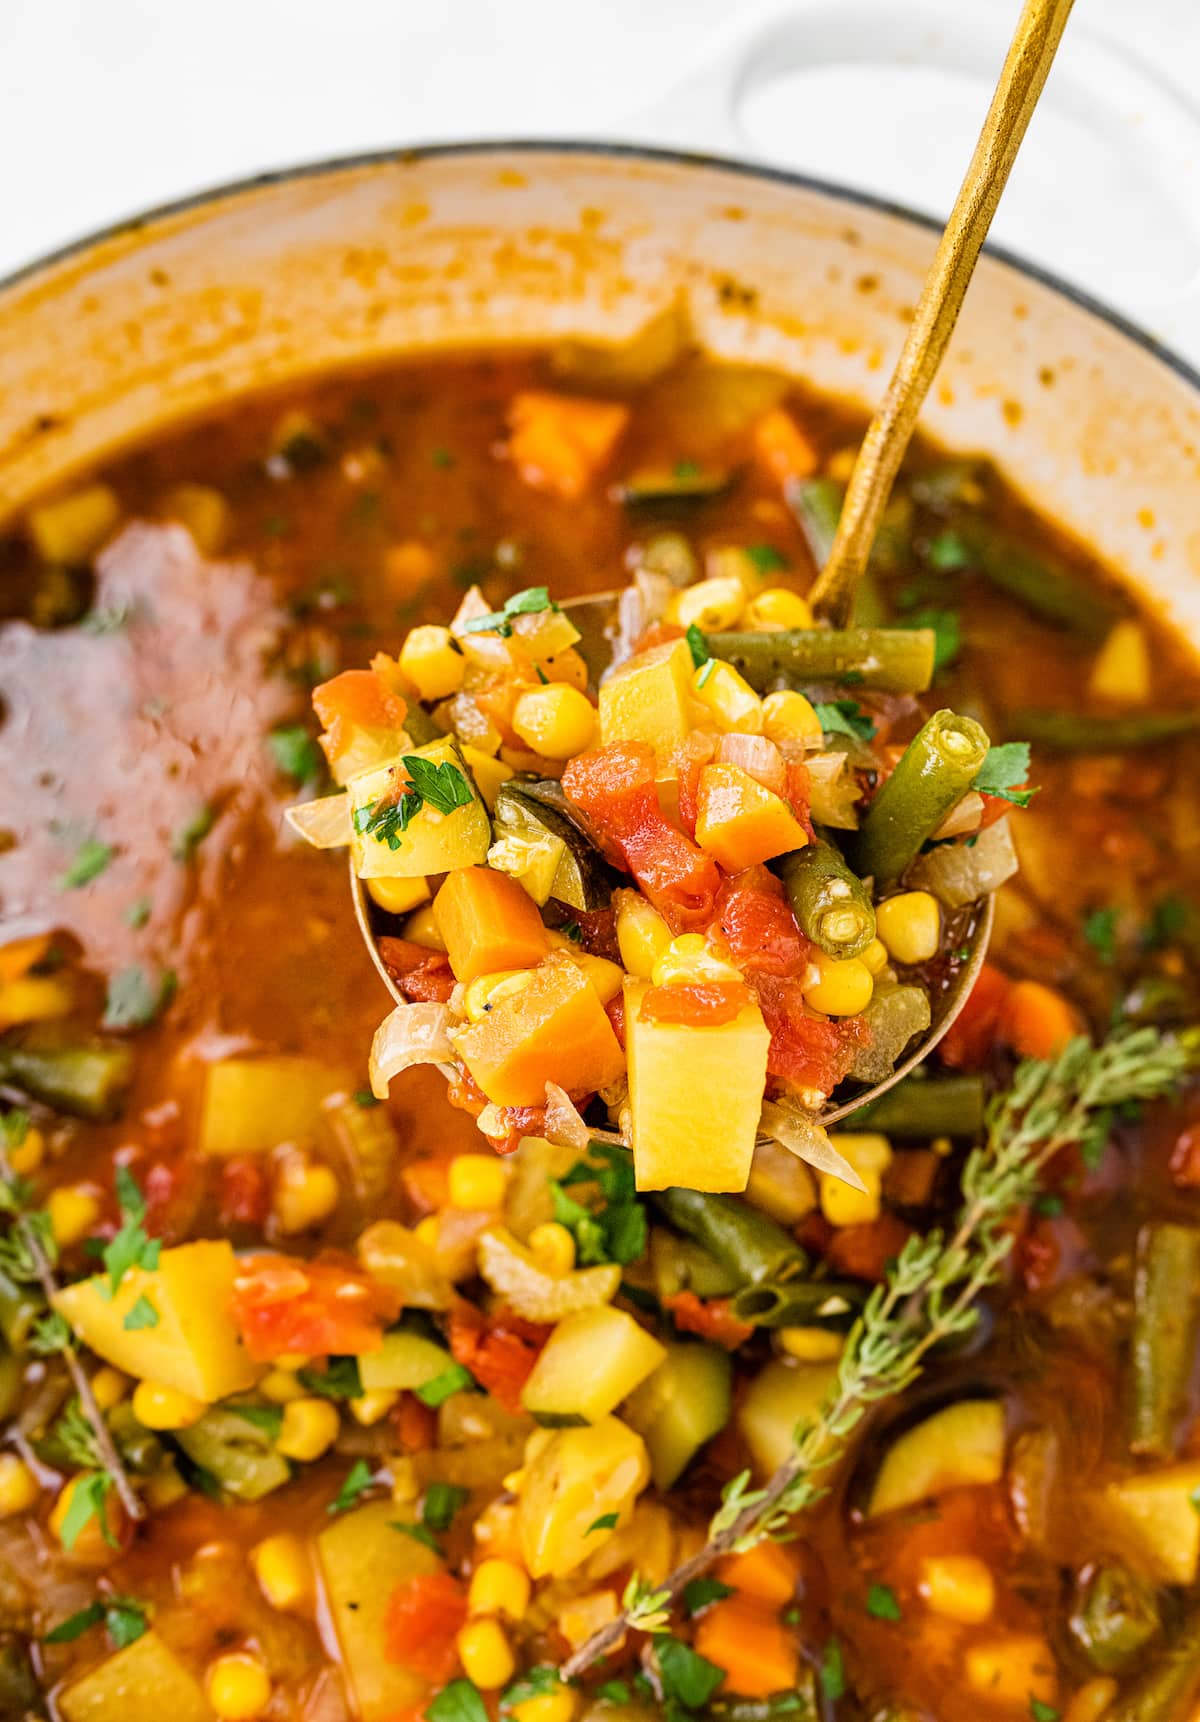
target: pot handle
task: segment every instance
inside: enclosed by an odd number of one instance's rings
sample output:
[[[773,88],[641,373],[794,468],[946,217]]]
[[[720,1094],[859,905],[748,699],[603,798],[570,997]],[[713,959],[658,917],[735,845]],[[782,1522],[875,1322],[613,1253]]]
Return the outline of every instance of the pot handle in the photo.
[[[962,7],[961,0],[926,0],[902,8],[885,0],[753,0],[732,10],[699,48],[688,72],[627,126],[641,141],[790,168],[943,216],[957,187],[958,162],[922,99],[940,97],[965,164],[984,101],[1007,46],[1016,0]],[[998,243],[1088,290],[1163,343],[1200,365],[1200,110],[1137,53],[1084,25],[1078,14],[1070,23],[1027,147],[997,221]],[[882,163],[870,152],[889,137],[886,122],[847,153],[845,125],[817,125],[797,83],[786,103],[769,95],[784,79],[814,77],[828,79],[807,87],[826,113],[834,92],[884,90],[894,131],[903,132],[904,149]],[[1048,161],[1059,172],[1075,172],[1082,189],[1068,221],[1045,171]]]

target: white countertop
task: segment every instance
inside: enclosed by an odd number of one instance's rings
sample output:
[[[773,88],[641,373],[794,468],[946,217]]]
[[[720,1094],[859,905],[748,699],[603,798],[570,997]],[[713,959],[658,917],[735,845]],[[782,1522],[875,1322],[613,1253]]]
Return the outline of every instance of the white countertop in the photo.
[[[0,274],[111,220],[203,187],[290,163],[402,144],[494,136],[622,138],[744,154],[857,186],[939,214],[948,207],[1016,13],[1018,0],[721,0],[300,0],[0,0]],[[996,226],[996,239],[1071,279],[1200,359],[1200,0],[1080,0]]]

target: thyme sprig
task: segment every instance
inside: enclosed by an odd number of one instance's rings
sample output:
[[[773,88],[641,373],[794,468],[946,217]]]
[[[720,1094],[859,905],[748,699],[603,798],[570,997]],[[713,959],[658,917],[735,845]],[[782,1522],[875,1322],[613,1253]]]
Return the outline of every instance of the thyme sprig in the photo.
[[[90,1379],[82,1364],[70,1328],[47,1315],[39,1322],[38,1331],[43,1352],[52,1349],[61,1355],[76,1392],[74,1432],[81,1460],[85,1451],[94,1468],[84,1474],[93,1485],[90,1494],[80,1490],[81,1500],[99,1501],[102,1513],[103,1494],[112,1486],[129,1518],[140,1522],[146,1511],[132,1484],[93,1393]],[[20,1281],[38,1285],[51,1309],[59,1288],[54,1269],[58,1255],[46,1213],[29,1206],[29,1185],[14,1174],[8,1155],[9,1148],[19,1146],[25,1128],[0,1131],[0,1210],[12,1215],[9,1230],[1,1241],[7,1272],[16,1269]]]
[[[904,1391],[916,1380],[930,1351],[941,1342],[971,1332],[978,1318],[977,1299],[999,1278],[1014,1241],[1006,1223],[1036,1195],[1041,1171],[1063,1149],[1074,1144],[1086,1152],[1105,1138],[1116,1106],[1160,1097],[1176,1087],[1189,1065],[1187,1049],[1150,1028],[1117,1030],[1098,1048],[1078,1038],[1053,1061],[1026,1061],[1018,1067],[1010,1087],[989,1109],[986,1144],[970,1154],[962,1176],[962,1202],[953,1231],[911,1238],[869,1299],[846,1343],[835,1380],[819,1413],[796,1429],[794,1451],[761,1489],[751,1489],[748,1471],[727,1484],[704,1546],[654,1588],[634,1577],[625,1591],[621,1615],[583,1644],[560,1670],[564,1681],[575,1678],[612,1649],[628,1630],[664,1631],[673,1602],[723,1555],[790,1534],[793,1518],[823,1497],[855,1431],[873,1406]]]

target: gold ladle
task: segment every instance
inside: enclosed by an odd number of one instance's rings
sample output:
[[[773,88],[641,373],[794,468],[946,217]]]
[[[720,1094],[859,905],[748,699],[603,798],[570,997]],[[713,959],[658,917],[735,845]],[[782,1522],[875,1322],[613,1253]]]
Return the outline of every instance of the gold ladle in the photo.
[[[809,597],[816,618],[834,627],[846,627],[888,499],[925,399],[951,337],[978,258],[1071,12],[1073,0],[1025,0],[983,127],[938,247],[887,391],[870,424],[853,469],[830,556]],[[942,1039],[966,1002],[985,961],[994,918],[991,897],[981,902],[965,939],[970,953],[934,1006],[932,1026],[884,1080],[821,1112],[821,1124],[832,1124],[876,1098],[912,1071]],[[573,600],[564,605],[582,636],[579,647],[591,666],[604,664],[613,632],[618,594],[610,592]],[[351,867],[356,919],[376,968],[397,1004],[404,1000],[380,958],[370,898]]]

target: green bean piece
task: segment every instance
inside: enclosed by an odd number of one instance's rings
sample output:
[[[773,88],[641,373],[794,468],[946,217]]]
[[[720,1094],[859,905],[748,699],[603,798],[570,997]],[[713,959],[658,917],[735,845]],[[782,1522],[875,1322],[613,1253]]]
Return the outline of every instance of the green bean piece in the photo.
[[[1200,1691],[1200,1606],[1193,1604],[1167,1645],[1154,1656],[1146,1670],[1132,1682],[1104,1713],[1104,1722],[1190,1722],[1192,1705]]]
[[[191,1461],[213,1476],[228,1493],[241,1500],[256,1501],[288,1481],[290,1472],[287,1461],[275,1451],[268,1433],[231,1411],[213,1407],[195,1423],[175,1433],[174,1438]]]
[[[869,804],[850,854],[856,873],[874,878],[876,887],[890,885],[900,878],[953,807],[969,791],[987,753],[990,741],[982,727],[974,720],[944,708],[934,713],[911,741],[893,771]]]
[[[660,1301],[691,1289],[699,1298],[724,1297],[737,1290],[741,1282],[730,1269],[689,1237],[684,1237],[665,1227],[654,1227],[651,1234],[649,1250],[655,1291]]]
[[[807,1272],[808,1257],[783,1228],[736,1196],[710,1194],[682,1188],[668,1188],[651,1198],[668,1221],[679,1231],[692,1238],[735,1275],[739,1286],[769,1280],[787,1281]]]
[[[9,1351],[19,1356],[26,1352],[31,1331],[46,1309],[44,1298],[30,1286],[19,1284],[0,1270],[0,1333]]]
[[[148,1476],[162,1468],[165,1452],[163,1441],[157,1434],[144,1426],[134,1413],[131,1400],[124,1400],[110,1411],[107,1418],[108,1426],[121,1458],[128,1469],[137,1475]]]
[[[1071,1632],[1095,1670],[1103,1674],[1114,1674],[1127,1667],[1162,1630],[1162,1621],[1153,1585],[1125,1567],[1117,1564],[1095,1567],[1087,1576],[1069,1622]]]
[[[959,1074],[936,1078],[915,1074],[900,1082],[872,1103],[849,1116],[841,1128],[853,1130],[869,1130],[906,1140],[948,1137],[964,1140],[975,1139],[982,1132],[985,1109],[985,1093],[982,1077],[971,1074]]]
[[[55,1045],[30,1036],[17,1041],[0,1043],[0,1080],[8,1082],[31,1097],[64,1113],[92,1120],[105,1120],[117,1115],[134,1073],[134,1053],[128,1044],[98,1040],[74,1045]]]
[[[843,630],[819,629],[713,633],[706,640],[712,656],[731,663],[760,694],[778,687],[802,687],[814,684],[846,682],[850,685],[900,693],[921,693],[930,687],[934,669],[936,635],[932,629],[854,628]]]
[[[1015,543],[981,515],[972,515],[956,520],[953,528],[966,550],[969,565],[982,573],[990,583],[1034,615],[1098,643],[1125,612],[1117,600],[1087,578],[1060,564],[1051,562]]]
[[[816,1327],[836,1333],[847,1332],[859,1314],[865,1299],[864,1288],[858,1283],[814,1280],[779,1283],[772,1281],[742,1287],[732,1298],[731,1313],[739,1320],[757,1328]]]
[[[1176,1428],[1186,1408],[1200,1329],[1200,1228],[1167,1221],[1146,1224],[1139,1233],[1131,1349],[1130,1446],[1135,1453],[1166,1459],[1174,1456]]]
[[[1200,709],[1099,716],[1062,711],[1028,709],[1013,713],[1010,722],[1011,733],[1042,747],[1062,753],[1105,753],[1149,747],[1200,732]]]
[[[778,870],[797,920],[806,937],[832,957],[841,959],[858,956],[876,935],[876,917],[869,890],[847,865],[838,849],[828,842],[816,841],[780,860]]]

